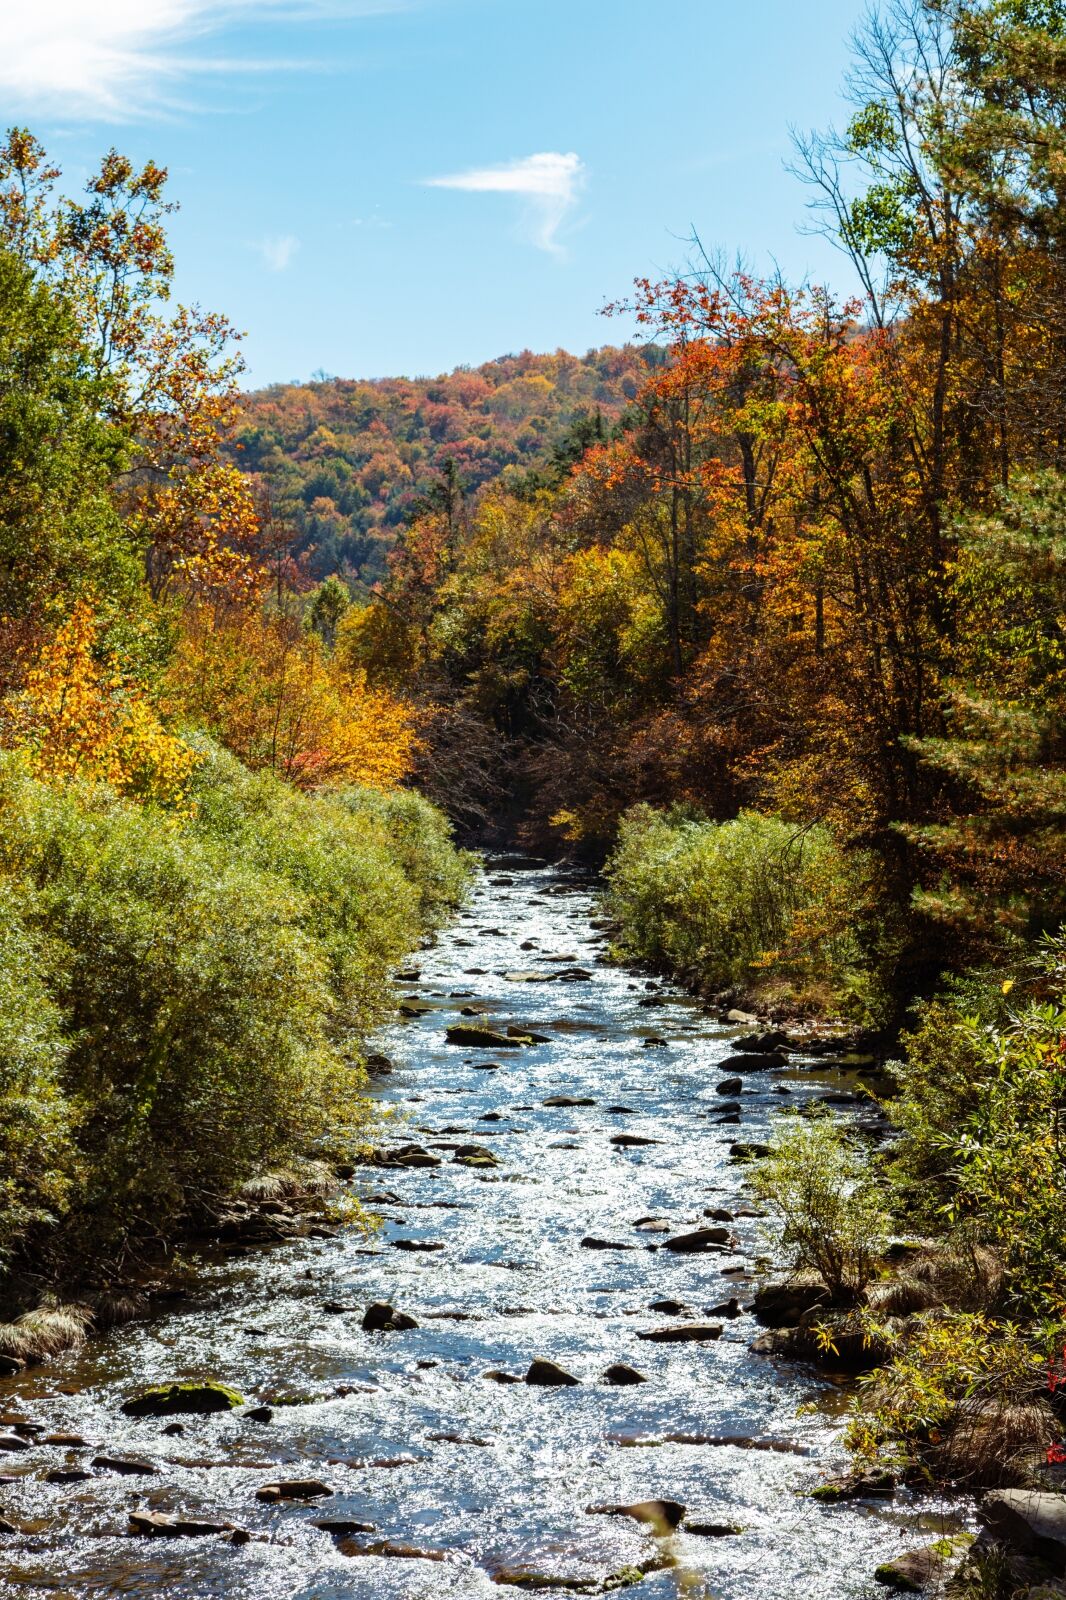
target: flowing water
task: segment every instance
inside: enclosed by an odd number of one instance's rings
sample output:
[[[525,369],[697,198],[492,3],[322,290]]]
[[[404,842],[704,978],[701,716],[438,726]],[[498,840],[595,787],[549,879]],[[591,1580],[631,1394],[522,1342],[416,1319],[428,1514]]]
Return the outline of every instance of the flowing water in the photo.
[[[638,1334],[684,1317],[650,1311],[650,1302],[673,1298],[698,1315],[736,1295],[748,1305],[753,1258],[767,1248],[758,1218],[737,1218],[735,1252],[680,1256],[660,1247],[663,1237],[705,1224],[706,1208],[751,1209],[730,1142],[765,1139],[773,1111],[841,1087],[840,1077],[811,1062],[746,1078],[741,1128],[719,1125],[718,1067],[735,1033],[669,987],[604,963],[588,885],[555,869],[497,860],[481,879],[470,908],[421,960],[416,992],[432,1009],[385,1030],[377,1044],[396,1064],[376,1091],[397,1117],[384,1143],[439,1143],[440,1167],[358,1172],[356,1191],[379,1196],[380,1234],[301,1239],[203,1264],[194,1293],[162,1318],[127,1326],[46,1367],[0,1384],[0,1409],[87,1440],[86,1448],[41,1444],[1,1459],[0,1513],[21,1530],[0,1538],[0,1596],[246,1597],[250,1600],[389,1600],[519,1594],[496,1580],[514,1570],[593,1582],[663,1556],[676,1565],[646,1575],[634,1594],[767,1600],[796,1595],[831,1600],[883,1592],[870,1581],[875,1564],[940,1534],[951,1508],[913,1500],[822,1507],[802,1493],[840,1464],[841,1393],[808,1371],[776,1365],[748,1350],[757,1328],[749,1312],[726,1319],[718,1342],[668,1345],[642,1341]],[[184,1432],[121,1415],[120,1404],[146,1382],[211,1375],[275,1407],[268,1423],[233,1414],[183,1418]],[[496,1053],[448,1046],[444,1031],[462,1006],[487,1005],[494,1025],[528,1025],[551,1042]],[[587,1514],[588,1505],[655,1498],[683,1501],[690,1521],[742,1529],[717,1538],[682,1530],[665,1540],[625,1517]],[[253,1534],[240,1548],[223,1536],[167,1540],[131,1534],[127,1515],[139,1508],[234,1522]],[[486,1370],[522,1374],[535,1356],[560,1362],[581,1384],[553,1389],[486,1381]],[[281,1478],[321,1478],[335,1491],[329,1500],[263,1505],[254,1491]],[[361,1312],[379,1299],[415,1316],[420,1326],[406,1332],[364,1333]],[[456,1164],[446,1144],[488,1145],[501,1164],[487,1169]],[[98,1453],[150,1462],[153,1476],[125,1476],[88,1464]],[[647,1383],[613,1388],[601,1375],[618,1361],[638,1367]],[[379,1539],[415,1547],[443,1561],[364,1553]],[[314,1525],[325,1519],[373,1524],[375,1531],[343,1540]],[[516,982],[515,972],[555,973],[584,966],[590,977]],[[84,1481],[45,1483],[49,1470],[88,1467]],[[595,1102],[578,1108],[544,1105],[559,1093]],[[622,1131],[658,1142],[622,1148],[610,1140]],[[611,1251],[581,1247],[587,1235],[631,1247]],[[443,1245],[433,1252],[392,1248],[398,1239]]]

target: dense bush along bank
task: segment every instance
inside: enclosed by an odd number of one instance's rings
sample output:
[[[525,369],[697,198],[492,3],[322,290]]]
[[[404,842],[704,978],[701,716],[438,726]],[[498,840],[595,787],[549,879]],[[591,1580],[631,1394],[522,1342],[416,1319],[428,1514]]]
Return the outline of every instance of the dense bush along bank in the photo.
[[[1001,970],[974,972],[919,1009],[903,1060],[889,1066],[896,1085],[884,1102],[894,1137],[869,1147],[826,1119],[807,1124],[787,1117],[771,1156],[754,1168],[754,1183],[779,1218],[782,1241],[799,1276],[790,1312],[777,1318],[772,1293],[766,1300],[771,1319],[793,1325],[766,1338],[766,1348],[870,1368],[855,1404],[850,1440],[861,1467],[899,1481],[1062,1488],[1066,1425],[1062,1404],[1066,1334],[1066,1186],[1063,1182],[1061,1117],[1066,1098],[1066,943],[1060,935],[1032,955],[1020,957],[1010,979]]]
[[[781,818],[746,811],[732,821],[716,823],[679,807],[666,814],[641,805],[622,817],[616,847],[607,861],[605,908],[615,927],[618,953],[675,974],[706,995],[721,993],[731,1004],[840,1019],[855,1028],[883,1022],[895,948],[886,928],[876,860],[870,853],[842,850],[824,825],[797,826]]]
[[[264,1170],[350,1150],[367,1123],[360,1041],[391,1005],[390,971],[462,896],[468,870],[442,817],[416,795],[353,790],[306,796],[265,773],[253,774],[215,746],[194,739],[199,749],[184,816],[136,805],[99,786],[56,789],[33,778],[15,756],[0,762],[0,887],[4,960],[0,966],[0,1251],[12,1282],[116,1260],[125,1246],[166,1239],[182,1221],[218,1210],[242,1182]]]

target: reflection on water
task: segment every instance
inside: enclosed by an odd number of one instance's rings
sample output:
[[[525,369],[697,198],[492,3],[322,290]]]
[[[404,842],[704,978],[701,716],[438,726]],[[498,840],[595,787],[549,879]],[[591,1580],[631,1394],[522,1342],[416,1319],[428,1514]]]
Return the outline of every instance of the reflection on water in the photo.
[[[830,1386],[750,1355],[751,1315],[727,1321],[716,1344],[654,1344],[637,1336],[665,1320],[649,1303],[674,1299],[699,1316],[746,1288],[738,1269],[767,1246],[753,1217],[736,1222],[737,1252],[686,1257],[661,1249],[651,1218],[678,1232],[705,1224],[704,1209],[743,1206],[740,1173],[727,1154],[737,1129],[717,1125],[714,1088],[732,1031],[709,1021],[696,1004],[636,975],[600,964],[588,888],[555,870],[493,863],[455,929],[420,958],[421,978],[403,987],[434,1007],[385,1031],[376,1045],[397,1063],[379,1095],[406,1119],[389,1140],[486,1145],[500,1158],[495,1169],[457,1165],[443,1146],[439,1168],[360,1172],[357,1189],[380,1196],[381,1234],[294,1241],[204,1268],[196,1293],[160,1321],[122,1328],[75,1356],[0,1386],[0,1407],[88,1441],[87,1449],[43,1445],[0,1460],[16,1480],[0,1488],[0,1513],[23,1530],[0,1538],[0,1597],[247,1597],[251,1600],[380,1600],[507,1595],[494,1579],[515,1570],[594,1582],[668,1554],[677,1565],[645,1576],[640,1596],[772,1600],[794,1595],[836,1600],[873,1593],[872,1568],[940,1526],[950,1511],[927,1502],[821,1507],[802,1493],[839,1462],[840,1409]],[[219,1377],[256,1401],[289,1397],[266,1424],[236,1414],[183,1420],[184,1432],[167,1435],[165,1421],[124,1419],[120,1403],[142,1383],[199,1375]],[[772,1112],[837,1085],[798,1064],[785,1102],[765,1073],[745,1078],[741,1137],[765,1139]],[[683,1501],[690,1521],[741,1528],[725,1538],[680,1532],[660,1544],[638,1523],[584,1508],[654,1498]],[[238,1548],[227,1537],[151,1541],[128,1533],[128,1512],[139,1507],[236,1523],[254,1535]],[[528,1026],[550,1042],[494,1053],[449,1047],[444,1030],[463,1006],[485,1005],[492,1027]],[[94,1468],[86,1482],[45,1483],[50,1469],[87,1465],[98,1452],[147,1460],[152,1476],[121,1476]],[[254,1491],[281,1478],[314,1477],[335,1489],[328,1501],[262,1505]],[[581,1381],[569,1388],[486,1382],[486,1370],[522,1374],[534,1356],[555,1360]],[[407,1332],[364,1333],[361,1312],[373,1300],[385,1300],[420,1322]],[[589,979],[518,982],[506,974],[563,971],[552,955],[592,973]],[[444,1556],[444,1561],[359,1553],[378,1539]],[[613,1388],[601,1375],[619,1361],[640,1369],[647,1383]],[[341,1540],[314,1525],[324,1520],[373,1524],[375,1532]],[[395,1239],[444,1245],[432,1253],[391,1248]],[[621,1148],[610,1140],[622,1131],[658,1142]],[[587,1235],[630,1249],[583,1249]],[[595,1104],[544,1106],[558,1096]],[[743,1448],[749,1440],[791,1448]]]

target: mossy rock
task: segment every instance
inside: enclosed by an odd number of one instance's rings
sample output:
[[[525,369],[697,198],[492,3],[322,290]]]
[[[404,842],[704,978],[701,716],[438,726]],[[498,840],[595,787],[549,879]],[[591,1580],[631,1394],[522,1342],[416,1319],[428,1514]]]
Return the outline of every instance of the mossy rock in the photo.
[[[875,1569],[874,1577],[877,1582],[896,1592],[921,1593],[949,1577],[973,1543],[973,1536],[966,1534],[959,1534],[942,1538],[927,1546],[908,1552],[893,1560],[880,1565]]]
[[[213,1380],[163,1383],[151,1386],[124,1404],[121,1409],[124,1415],[135,1417],[160,1417],[181,1414],[196,1414],[205,1415],[235,1409],[245,1404],[244,1397],[232,1388]]]
[[[523,1036],[512,1036],[486,1026],[480,1026],[472,1024],[455,1024],[446,1029],[446,1039],[449,1044],[469,1048],[518,1049],[525,1043],[532,1042]]]
[[[673,1567],[673,1559],[667,1556],[655,1555],[639,1565],[626,1566],[602,1579],[557,1576],[523,1569],[502,1569],[493,1574],[493,1582],[498,1585],[512,1587],[529,1592],[557,1591],[587,1595],[597,1595],[613,1593],[635,1586],[651,1573]]]

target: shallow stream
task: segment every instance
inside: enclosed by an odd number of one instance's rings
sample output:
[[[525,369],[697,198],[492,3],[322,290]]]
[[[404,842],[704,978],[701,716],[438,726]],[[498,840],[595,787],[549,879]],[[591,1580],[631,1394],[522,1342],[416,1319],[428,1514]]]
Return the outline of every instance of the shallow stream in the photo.
[[[705,1225],[707,1209],[752,1210],[731,1143],[765,1139],[773,1111],[854,1086],[854,1077],[797,1057],[789,1073],[747,1076],[739,1126],[721,1125],[720,1062],[736,1032],[669,987],[605,963],[589,886],[559,870],[505,859],[489,863],[469,909],[418,961],[420,978],[402,986],[431,1009],[388,1028],[374,1044],[396,1063],[374,1092],[398,1115],[383,1144],[417,1141],[442,1159],[438,1168],[359,1170],[354,1185],[383,1219],[380,1233],[294,1240],[204,1264],[195,1293],[160,1318],[123,1327],[65,1358],[0,1385],[0,1410],[85,1439],[85,1447],[38,1444],[0,1459],[0,1512],[21,1530],[0,1538],[0,1596],[382,1600],[520,1594],[497,1580],[518,1571],[593,1583],[660,1558],[674,1561],[631,1591],[645,1599],[779,1600],[796,1595],[836,1600],[885,1592],[870,1580],[876,1564],[940,1534],[951,1508],[916,1500],[823,1507],[802,1494],[841,1462],[842,1393],[820,1377],[752,1355],[753,1316],[704,1315],[734,1297],[749,1306],[753,1258],[767,1249],[758,1217],[736,1217],[736,1250],[685,1256],[661,1247],[665,1237]],[[121,1415],[120,1404],[146,1383],[197,1376],[218,1377],[257,1403],[274,1401],[272,1420],[254,1423],[242,1412],[182,1419],[183,1432]],[[226,1536],[159,1540],[130,1534],[128,1513],[138,1508],[234,1522],[253,1535],[238,1548]],[[587,1514],[588,1505],[680,1500],[690,1522],[743,1530],[719,1536],[681,1531],[664,1540],[626,1517]],[[528,1026],[550,1042],[495,1052],[449,1046],[444,1028],[481,1004],[495,1026]],[[334,1492],[328,1500],[262,1505],[254,1492],[279,1478],[322,1478]],[[659,1345],[638,1335],[690,1315],[723,1324],[717,1342]],[[485,1380],[486,1370],[522,1375],[535,1356],[558,1361],[580,1384],[543,1388]],[[360,1320],[369,1302],[387,1301],[420,1323],[407,1332],[365,1333]],[[98,1453],[147,1461],[154,1474],[132,1477],[88,1465]],[[447,1144],[487,1145],[498,1167],[458,1165]],[[649,1381],[616,1388],[601,1377],[613,1362],[635,1366]],[[372,1524],[375,1532],[343,1539],[314,1526],[324,1519]],[[382,1539],[438,1558],[360,1553]],[[84,1481],[46,1483],[45,1473],[84,1468]],[[623,1147],[610,1141],[623,1132],[657,1142]],[[393,1247],[398,1239],[444,1246],[431,1252]],[[673,1298],[687,1309],[666,1315],[648,1307]],[[558,1095],[594,1102],[583,1106],[545,1106]],[[583,1248],[587,1236],[628,1249]]]

